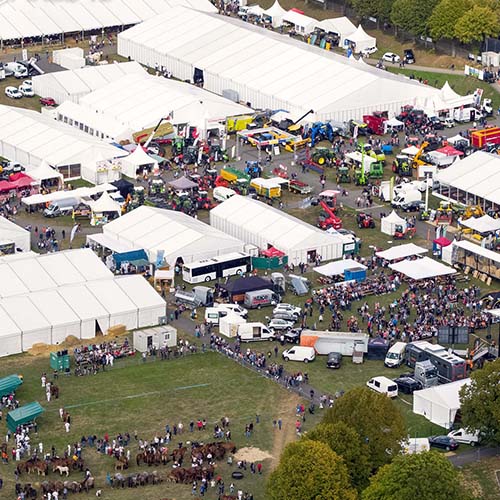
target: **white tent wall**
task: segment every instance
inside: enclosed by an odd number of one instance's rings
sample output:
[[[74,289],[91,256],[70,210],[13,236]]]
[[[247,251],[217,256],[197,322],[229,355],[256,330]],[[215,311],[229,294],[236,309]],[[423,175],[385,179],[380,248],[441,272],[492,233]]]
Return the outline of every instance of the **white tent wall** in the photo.
[[[0,217],[0,241],[6,242],[10,241],[14,242],[16,250],[19,249],[24,252],[27,252],[31,250],[31,233],[23,228],[3,217]]]
[[[20,329],[7,313],[0,305],[0,357],[21,353],[22,351],[22,334]]]

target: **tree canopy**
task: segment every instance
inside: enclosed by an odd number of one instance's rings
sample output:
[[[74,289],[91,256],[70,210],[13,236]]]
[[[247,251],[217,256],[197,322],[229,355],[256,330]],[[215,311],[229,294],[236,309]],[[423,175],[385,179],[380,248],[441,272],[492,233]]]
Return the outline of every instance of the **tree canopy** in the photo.
[[[499,22],[497,12],[487,6],[474,5],[471,9],[467,10],[463,16],[457,21],[455,29],[455,35],[457,39],[464,43],[468,43],[483,40],[485,36],[496,36],[499,32]]]
[[[298,442],[287,445],[282,455],[279,465],[271,474],[267,486],[268,499],[276,500],[357,500],[357,493],[351,486],[347,468],[342,459],[325,444],[321,442],[305,439]]]
[[[443,39],[441,38],[452,39],[455,37],[455,26],[460,19],[468,10],[471,6],[471,0],[441,0],[434,9],[428,21],[429,31],[433,39]]]
[[[471,375],[471,383],[462,387],[460,393],[462,422],[464,426],[471,430],[479,430],[484,440],[494,443],[500,444],[500,358],[495,361],[487,364],[480,370],[474,371]]]
[[[326,444],[343,459],[346,465],[353,485],[360,491],[367,486],[370,473],[370,465],[368,461],[368,446],[360,437],[356,431],[344,422],[340,422],[333,424],[321,423],[312,430],[307,433],[306,438]]]
[[[383,466],[370,481],[370,486],[362,493],[362,500],[414,500],[418,499],[435,500],[451,499],[456,500],[465,500],[470,497],[464,491],[457,471],[445,456],[434,451],[408,455],[400,455],[394,458],[393,463]]]
[[[394,403],[384,395],[375,393],[367,388],[359,387],[349,391],[336,401],[334,406],[328,409],[322,422],[334,424],[341,422],[356,430],[362,441],[366,444],[369,464],[373,469],[377,469],[381,466],[391,461],[392,457],[399,453],[401,447],[400,442],[406,435],[406,425],[402,415]]]

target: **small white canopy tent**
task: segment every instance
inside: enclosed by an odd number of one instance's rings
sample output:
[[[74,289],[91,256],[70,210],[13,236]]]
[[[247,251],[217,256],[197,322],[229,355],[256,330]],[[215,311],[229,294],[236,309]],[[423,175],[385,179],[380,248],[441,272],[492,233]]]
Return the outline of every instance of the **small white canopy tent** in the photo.
[[[457,381],[420,390],[415,391],[413,395],[413,412],[424,417],[433,423],[444,428],[449,429],[452,427],[457,413],[460,408],[460,391],[463,386],[470,384],[470,378]]]
[[[345,155],[345,157],[351,160],[355,163],[361,165],[363,162],[365,173],[369,173],[372,164],[378,161],[367,154],[363,154],[358,151],[354,152],[350,152]]]
[[[153,171],[158,169],[158,161],[149,156],[143,149],[142,146],[138,146],[129,156],[122,160],[122,174],[130,178],[135,179],[137,175],[137,170],[143,168],[149,168]]]
[[[345,16],[343,17],[326,19],[318,22],[315,26],[323,30],[327,33],[333,33],[339,35],[339,47],[343,47],[345,45],[345,41],[352,34],[356,31],[356,26]]]
[[[384,122],[384,130],[386,133],[389,128],[392,129],[404,126],[404,125],[405,124],[396,118],[394,117]]]
[[[427,249],[420,247],[412,243],[409,243],[391,247],[387,250],[376,252],[376,256],[384,259],[388,261],[392,261],[413,256],[422,254],[427,253]]]
[[[432,259],[428,257],[423,257],[412,260],[405,260],[389,265],[389,268],[394,271],[399,272],[411,279],[418,280],[437,277],[456,273],[455,269]]]
[[[264,10],[264,9],[257,4],[255,5],[253,5],[248,8],[247,12],[249,15],[253,15],[259,17],[263,15],[265,11]]]
[[[346,39],[346,49],[350,44],[354,44],[354,52],[358,53],[364,50],[372,47],[376,47],[376,38],[372,37],[365,32],[361,25],[359,25],[355,32],[350,34]]]
[[[42,181],[47,180],[58,178],[62,184],[63,179],[63,175],[53,168],[43,159],[40,166],[32,170],[28,171],[29,176],[39,183]]]
[[[500,219],[496,219],[486,214],[484,216],[476,218],[471,218],[464,220],[459,219],[458,222],[460,225],[471,229],[476,232],[481,233],[494,232],[500,230]]]
[[[264,15],[265,15],[271,18],[271,23],[274,28],[280,27],[283,23],[283,17],[287,11],[283,9],[277,0],[275,0],[274,4],[268,9],[264,11]]]
[[[99,199],[94,202],[90,205],[93,213],[98,213],[100,214],[110,212],[117,212],[119,215],[121,212],[121,206],[117,201],[113,200],[107,191],[104,191],[99,198]]]
[[[447,142],[452,145],[454,145],[458,143],[463,142],[469,145],[470,143],[469,139],[460,135],[461,134],[458,134],[454,136],[447,139]]]
[[[406,221],[401,217],[393,210],[389,215],[381,219],[381,232],[392,236],[395,234],[397,226],[402,226],[403,231],[406,229],[407,225]]]
[[[474,100],[474,95],[470,94],[465,96],[461,96],[454,91],[449,84],[447,80],[441,90],[439,96],[442,100],[449,108],[457,108],[473,104]]]
[[[331,276],[340,275],[344,274],[346,270],[353,269],[366,269],[368,267],[352,259],[343,259],[345,260],[334,261],[318,267],[314,267],[314,271],[325,276]]]
[[[8,243],[13,242],[16,250],[19,250],[23,252],[28,252],[31,248],[31,236],[30,232],[5,218],[0,216],[0,243]]]
[[[401,153],[410,156],[414,156],[419,152],[419,148],[413,145],[406,148],[402,149]]]

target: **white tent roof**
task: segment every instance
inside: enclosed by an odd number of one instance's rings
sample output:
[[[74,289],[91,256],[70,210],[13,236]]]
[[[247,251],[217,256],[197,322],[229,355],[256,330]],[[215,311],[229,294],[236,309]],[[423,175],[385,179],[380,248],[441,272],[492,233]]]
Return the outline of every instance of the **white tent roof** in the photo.
[[[120,288],[114,280],[92,281],[86,285],[87,289],[92,293],[110,314],[119,314],[125,312],[131,312],[137,309],[137,307],[127,294]]]
[[[44,115],[30,110],[0,105],[0,156],[19,162],[29,167],[38,167],[43,160],[54,166],[60,166],[72,164],[80,164],[94,160],[98,154],[107,159],[124,156],[126,152],[65,124],[59,123]]]
[[[360,24],[356,30],[352,33],[346,37],[350,42],[354,43],[356,48],[354,52],[358,52],[364,48],[369,47],[376,47],[376,38],[369,35],[365,32],[363,28]]]
[[[393,116],[392,118],[391,118],[385,122],[385,126],[394,127],[401,126],[405,124]]]
[[[467,146],[470,142],[469,139],[468,139],[464,137],[459,134],[456,135],[452,137],[448,138],[447,137],[447,142],[451,144],[451,145],[455,145],[456,143],[463,142],[467,143]]]
[[[30,232],[26,230],[20,226],[0,215],[0,241],[3,242],[11,241],[16,243],[16,247],[21,247],[21,251],[29,251],[31,238]],[[22,242],[22,246],[18,244]]]
[[[39,292],[33,293],[29,295],[29,300],[36,306],[38,310],[42,312],[44,316],[52,326],[65,325],[73,323],[79,323],[81,319],[58,292],[55,290],[45,290]]]
[[[457,381],[420,390],[414,392],[413,412],[417,414],[422,415],[435,424],[448,429],[453,425],[457,411],[460,409],[460,391],[463,386],[470,384],[470,378]]]
[[[327,19],[317,22],[316,26],[322,29],[326,32],[336,33],[342,36],[342,38],[349,38],[349,36],[356,31],[356,27],[348,18],[344,16],[344,17],[333,18]]]
[[[465,96],[461,96],[454,91],[449,84],[447,80],[440,91],[440,97],[445,104],[450,108],[458,108],[462,106],[466,106],[472,104],[474,101],[474,95],[472,94]]]
[[[29,176],[33,178],[35,181],[40,181],[57,178],[63,179],[63,175],[51,167],[46,161],[42,160],[40,166],[34,169],[29,171]]]
[[[34,91],[38,95],[49,96],[55,99],[58,104],[68,101],[77,103],[80,97],[105,86],[128,74],[141,74],[145,73],[145,69],[138,63],[134,61],[92,66],[71,70],[48,73],[41,75],[37,75],[32,78]]]
[[[419,152],[419,148],[413,145],[406,148],[402,149],[401,153],[410,156],[414,156]]]
[[[470,228],[480,233],[492,232],[500,230],[500,219],[496,219],[486,214],[485,215],[474,219],[474,217],[464,220],[459,219],[459,224],[466,227]]]
[[[277,17],[281,17],[281,18],[285,15],[287,11],[283,8],[280,5],[278,0],[275,0],[275,1],[271,7],[263,11],[265,12],[263,13],[273,18]]]
[[[455,269],[432,259],[428,257],[424,257],[413,260],[405,260],[389,265],[392,270],[403,274],[411,279],[417,280],[452,274],[456,273]]]
[[[304,27],[307,33],[308,30],[312,31],[314,29],[314,25],[318,22],[315,18],[310,17],[300,13],[293,10],[288,10],[283,16],[283,20],[298,27]]]
[[[249,7],[247,12],[252,15],[259,16],[260,16],[264,13],[264,9],[257,4]]]
[[[154,76],[144,72],[139,74],[130,74],[112,83],[81,98],[79,102],[82,107],[91,112],[93,116],[102,117],[110,122],[135,132],[157,124],[160,118],[170,115],[172,124],[192,123],[205,128],[205,121],[223,121],[228,116],[241,115],[252,111],[247,107],[183,82]]]
[[[165,306],[165,302],[161,297],[141,275],[131,275],[116,278],[115,282],[120,288],[135,304],[138,308],[155,307],[160,307]]]
[[[107,0],[95,0],[91,2],[80,0],[69,2],[63,2],[55,0],[4,0],[0,5],[0,39],[7,40],[18,38],[76,32],[134,24],[148,18],[167,11],[170,6],[180,5],[209,12],[217,12],[212,3],[207,0],[139,0]]]
[[[318,267],[315,267],[313,270],[325,276],[332,276],[344,274],[346,270],[353,269],[366,269],[368,267],[352,259],[343,259],[345,260],[334,261]]]
[[[480,246],[469,241],[463,240],[459,241],[454,241],[453,245],[481,256],[499,264],[500,264],[500,255],[499,253]]]
[[[186,263],[201,259],[234,252],[243,252],[246,246],[243,242],[183,213],[146,206],[142,206],[103,226],[103,233],[109,238],[131,247],[142,248],[148,253],[150,261],[155,261],[158,251],[162,250],[166,261],[173,265],[178,257],[182,257]]]
[[[471,155],[464,158],[459,162],[456,162],[447,168],[438,171],[435,178],[442,184],[451,186],[474,195],[485,199],[500,206],[500,156],[481,151],[477,151]]]
[[[204,89],[220,94],[226,89],[236,90],[240,100],[251,103],[255,107],[286,110],[295,113],[303,113],[314,108],[316,115],[313,119],[346,121],[351,118],[360,118],[376,109],[386,109],[392,114],[398,113],[403,104],[417,104],[417,100],[436,94],[439,90],[402,77],[351,61],[342,56],[231,18],[199,13],[179,7],[171,10],[168,16],[159,16],[118,34],[118,52],[125,57],[129,56],[145,65],[154,65],[154,61],[161,61],[178,79],[193,79],[193,66],[204,71]],[[190,33],[197,33],[196,41],[192,39]]]
[[[121,212],[121,205],[117,201],[113,200],[107,191],[104,191],[98,200],[90,204],[92,211],[95,213],[116,212],[120,214]]]
[[[390,214],[385,217],[381,218],[383,220],[390,223],[397,224],[403,223],[406,221],[396,213],[393,209]]]
[[[137,167],[145,165],[150,165],[158,162],[148,155],[144,150],[142,146],[138,146],[126,159],[127,162],[131,163]]]
[[[391,247],[387,250],[376,252],[376,256],[384,259],[388,261],[392,261],[395,260],[425,253],[428,251],[427,249],[420,247],[412,243],[409,243]]]

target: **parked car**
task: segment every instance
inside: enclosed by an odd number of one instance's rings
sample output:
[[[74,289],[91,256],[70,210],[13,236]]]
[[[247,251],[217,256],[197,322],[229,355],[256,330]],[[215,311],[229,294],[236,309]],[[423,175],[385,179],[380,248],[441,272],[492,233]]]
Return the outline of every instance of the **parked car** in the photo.
[[[383,54],[382,59],[383,60],[387,62],[395,63],[399,63],[401,60],[400,56],[394,53],[390,52],[387,52]]]
[[[33,83],[32,80],[24,80],[22,84],[22,85],[26,86],[33,87]]]
[[[434,116],[429,119],[430,124],[434,129],[435,130],[442,130],[445,128],[445,124],[436,116]]]
[[[444,435],[434,436],[429,437],[429,442],[431,447],[434,447],[444,449],[447,451],[453,451],[457,449],[459,445],[454,439],[448,436]]]
[[[342,354],[337,352],[332,352],[328,354],[327,359],[327,368],[337,369],[341,367],[342,358]]]
[[[49,106],[51,107],[56,106],[56,103],[54,99],[50,97],[43,97],[41,98],[40,99],[40,104],[44,105],[45,106]]]
[[[34,97],[34,95],[35,95],[33,90],[32,87],[31,87],[24,84],[20,85],[18,89],[22,94],[25,97]]]
[[[481,439],[480,435],[478,431],[469,431],[463,428],[453,430],[448,433],[448,437],[452,438],[454,440],[458,443],[461,443],[473,446],[480,443]]]
[[[361,52],[361,55],[364,57],[368,57],[378,51],[377,47],[369,47],[365,49],[364,48]]]
[[[18,67],[18,68],[14,73],[14,77],[17,79],[25,78],[29,76],[29,73],[27,68],[23,66],[24,67]]]
[[[274,319],[282,319],[286,321],[288,321],[295,324],[298,318],[297,316],[291,313],[286,311],[281,311],[283,312],[278,312],[272,315],[273,320]]]
[[[416,61],[414,53],[412,49],[404,49],[404,62],[407,64],[414,64]]]
[[[293,344],[299,344],[300,340],[300,337],[302,329],[298,328],[293,328],[283,333],[283,336],[286,342]]]
[[[273,318],[269,321],[268,326],[269,328],[275,331],[286,330],[288,330],[292,328],[294,324],[293,322],[282,319],[277,318]]]
[[[398,391],[407,394],[413,394],[414,391],[422,389],[421,383],[416,380],[412,377],[406,376],[400,376],[394,380],[398,387]]]
[[[301,313],[301,308],[288,303],[280,303],[276,305],[276,306],[273,310],[273,315],[284,313],[287,313],[292,314],[295,316],[299,316]]]
[[[411,201],[407,203],[401,205],[400,208],[405,212],[418,212],[425,209],[425,202],[424,202],[420,200],[414,200],[416,201]]]
[[[5,88],[5,95],[10,98],[15,99],[19,99],[23,97],[23,95],[21,91],[15,87],[11,86],[9,86]]]

